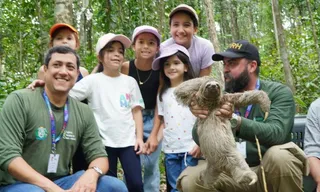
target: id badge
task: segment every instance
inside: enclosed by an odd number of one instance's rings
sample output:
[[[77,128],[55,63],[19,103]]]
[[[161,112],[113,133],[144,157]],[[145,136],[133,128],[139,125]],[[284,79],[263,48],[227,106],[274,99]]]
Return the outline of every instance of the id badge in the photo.
[[[237,149],[244,158],[247,158],[246,149],[246,142],[244,141],[240,142],[236,142]]]
[[[47,173],[56,173],[57,171],[58,164],[59,160],[59,154],[50,154],[49,159]]]

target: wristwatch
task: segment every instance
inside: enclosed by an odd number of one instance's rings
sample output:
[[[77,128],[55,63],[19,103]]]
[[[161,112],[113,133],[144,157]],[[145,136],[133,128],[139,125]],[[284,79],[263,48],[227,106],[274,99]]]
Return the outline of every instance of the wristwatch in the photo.
[[[232,117],[230,120],[232,130],[233,129],[234,129],[238,126],[239,116],[234,113],[233,112]]]
[[[100,176],[104,175],[103,174],[102,170],[98,167],[96,166],[92,166],[94,167],[90,167],[90,168],[95,170],[99,175]]]

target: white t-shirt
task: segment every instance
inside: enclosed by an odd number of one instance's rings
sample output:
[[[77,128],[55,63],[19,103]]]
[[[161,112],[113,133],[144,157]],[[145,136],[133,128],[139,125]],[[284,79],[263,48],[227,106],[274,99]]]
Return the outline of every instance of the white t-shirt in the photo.
[[[192,138],[192,129],[197,118],[190,112],[189,108],[178,103],[173,92],[174,92],[175,88],[169,88],[163,93],[162,97],[162,101],[159,100],[159,94],[157,98],[158,110],[159,115],[163,116],[165,127],[163,133],[164,136],[163,141],[163,145],[162,143],[164,153],[179,153],[188,152],[196,145]]]
[[[121,74],[119,77],[110,77],[102,73],[98,73],[87,76],[75,84],[75,86],[70,91],[69,95],[74,98],[81,101],[87,98],[89,107],[92,109],[96,120],[103,143],[105,146],[117,148],[130,146],[134,146],[136,139],[135,131],[136,133],[135,122],[132,113],[132,108],[139,107],[144,108],[144,103],[137,83],[135,79],[129,76]]]
[[[212,55],[215,53],[214,50],[213,44],[208,40],[195,35],[194,34],[191,41],[191,45],[188,49],[190,56],[192,66],[196,77],[199,77],[201,68],[202,69],[204,69],[212,65],[214,61],[212,59]],[[161,49],[165,48],[166,46],[174,44],[175,42],[173,38],[169,38],[169,39],[161,43]]]

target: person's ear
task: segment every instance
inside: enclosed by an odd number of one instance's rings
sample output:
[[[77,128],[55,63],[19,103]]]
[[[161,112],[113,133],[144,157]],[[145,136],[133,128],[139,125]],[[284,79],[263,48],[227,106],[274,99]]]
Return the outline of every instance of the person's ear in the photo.
[[[195,27],[194,25],[194,35],[196,35],[198,31],[198,27]]]
[[[249,73],[255,73],[256,70],[258,65],[256,60],[254,60],[250,62],[249,65],[249,70],[248,68]]]

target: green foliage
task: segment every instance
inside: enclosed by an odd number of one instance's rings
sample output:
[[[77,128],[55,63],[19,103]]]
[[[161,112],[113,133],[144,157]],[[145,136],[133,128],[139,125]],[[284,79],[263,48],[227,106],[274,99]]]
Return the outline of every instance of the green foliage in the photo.
[[[0,75],[0,106],[6,96],[14,90],[26,87],[36,75],[38,69],[42,64],[43,56],[48,47],[49,38],[48,33],[50,27],[54,22],[54,0],[41,0],[37,1],[25,0],[0,0],[0,66],[4,64],[5,73]],[[124,34],[130,38],[135,27],[146,24],[151,25],[161,30],[163,41],[170,37],[168,16],[171,10],[180,3],[185,3],[193,6],[199,16],[199,24],[198,35],[208,39],[208,30],[204,4],[199,0],[143,0],[139,1],[131,0],[104,0],[91,0],[88,7],[83,10],[82,1],[74,1],[74,26],[82,30],[82,20],[81,14],[93,14],[85,18],[92,23],[90,29],[93,33],[88,33],[89,29],[85,28],[86,37],[91,43],[86,42],[82,44],[79,51],[82,61],[82,65],[87,68],[89,72],[97,65],[97,61],[94,49],[98,39],[102,34],[110,32]],[[213,0],[218,38],[221,44],[220,50],[224,50],[232,40],[231,27],[231,10],[235,10],[241,38],[247,39],[259,47],[262,62],[261,71],[261,78],[285,83],[283,66],[279,56],[275,39],[271,5],[269,1],[258,1],[254,3],[248,0],[233,0],[228,2],[221,0]],[[301,0],[281,0],[280,3],[282,20],[285,26],[287,47],[292,71],[297,91],[295,96],[298,112],[305,113],[310,103],[319,96],[319,70],[318,59],[313,40],[311,24],[305,1]],[[317,31],[320,31],[320,16],[318,6],[320,2],[310,0]],[[128,60],[134,58],[133,50],[129,49],[124,57]]]

